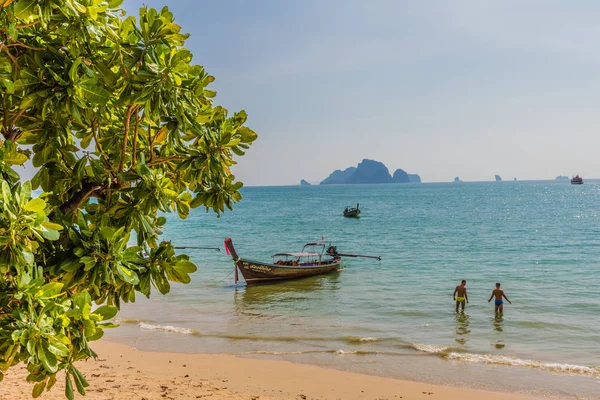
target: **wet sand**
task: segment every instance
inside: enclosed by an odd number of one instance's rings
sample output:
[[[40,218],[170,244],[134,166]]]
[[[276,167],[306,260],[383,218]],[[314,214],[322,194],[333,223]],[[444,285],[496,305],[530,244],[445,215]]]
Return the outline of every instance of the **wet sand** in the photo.
[[[125,399],[130,400],[245,399],[249,400],[286,399],[328,399],[361,400],[365,399],[382,400],[407,399],[414,400],[433,399],[456,400],[516,400],[537,399],[532,397],[513,394],[490,392],[465,388],[449,387],[364,375],[281,361],[249,359],[228,355],[142,352],[130,347],[101,340],[92,347],[100,356],[96,359],[78,363],[78,368],[84,372],[89,383],[86,399],[96,400]],[[0,400],[30,399],[33,385],[25,382],[26,370],[19,366],[7,372],[4,380],[0,385]],[[42,399],[64,400],[64,379],[62,375],[53,389],[43,394]]]

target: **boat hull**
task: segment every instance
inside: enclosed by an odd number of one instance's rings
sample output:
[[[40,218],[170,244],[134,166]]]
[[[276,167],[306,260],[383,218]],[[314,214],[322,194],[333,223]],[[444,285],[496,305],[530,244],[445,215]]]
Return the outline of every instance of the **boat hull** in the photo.
[[[574,185],[579,185],[583,184],[583,181],[571,181],[571,184]]]
[[[236,264],[247,284],[251,284],[283,281],[297,279],[334,272],[340,269],[341,259],[332,259],[331,262],[322,262],[318,265],[304,266],[287,266],[265,263],[244,259],[237,260]]]
[[[346,212],[345,210],[344,215],[344,217],[351,218],[358,218],[360,214],[360,210],[352,210],[354,211]]]

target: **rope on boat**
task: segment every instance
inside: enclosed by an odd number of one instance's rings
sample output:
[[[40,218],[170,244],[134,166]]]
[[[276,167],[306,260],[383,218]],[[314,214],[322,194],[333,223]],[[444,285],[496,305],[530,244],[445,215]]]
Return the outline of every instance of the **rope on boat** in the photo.
[[[232,275],[233,271],[230,271],[230,273],[222,279],[219,281],[218,281],[219,283],[224,281],[230,277]]]

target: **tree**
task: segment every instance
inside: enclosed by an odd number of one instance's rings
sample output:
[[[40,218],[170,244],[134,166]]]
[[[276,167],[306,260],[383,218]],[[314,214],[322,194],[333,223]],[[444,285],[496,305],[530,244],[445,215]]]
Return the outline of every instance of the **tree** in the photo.
[[[166,7],[161,10],[141,8],[138,20],[120,9],[121,0],[0,0],[0,274],[0,373],[20,363],[27,365],[34,398],[52,387],[60,370],[65,372],[67,398],[74,398],[73,384],[82,395],[88,383],[73,363],[96,355],[88,344],[100,338],[119,308],[120,302],[133,302],[137,292],[149,297],[153,287],[163,294],[170,291],[170,282],[188,282],[196,267],[186,255],[176,255],[171,243],[158,241],[166,219],[162,214],[175,211],[184,219],[192,208],[202,206],[219,214],[241,199],[240,188],[230,170],[236,156],[241,156],[258,135],[244,125],[247,116],[243,110],[231,116],[211,100],[216,93],[206,88],[214,79],[200,66],[191,64],[192,54],[183,47],[186,37]],[[22,181],[15,169],[29,160],[38,171],[31,181]],[[32,197],[32,190],[40,188],[43,194]]]

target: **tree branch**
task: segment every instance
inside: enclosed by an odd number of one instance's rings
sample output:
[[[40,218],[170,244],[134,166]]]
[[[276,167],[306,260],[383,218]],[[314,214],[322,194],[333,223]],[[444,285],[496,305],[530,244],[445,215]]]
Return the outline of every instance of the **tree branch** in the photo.
[[[154,159],[154,155],[153,140],[151,133],[151,126],[149,122],[148,124],[148,140],[150,153],[150,157],[149,162],[152,163]]]
[[[127,144],[129,135],[130,125],[130,120],[134,109],[134,105],[130,104],[127,109],[125,122],[125,126],[124,135],[121,154],[118,172],[122,173],[124,169],[124,165],[127,148]]]
[[[88,180],[84,180],[82,185],[82,189],[77,192],[66,202],[59,207],[59,209],[62,213],[66,215],[70,214],[77,209],[96,192],[104,188],[104,186],[95,182],[92,182]]]
[[[1,49],[2,50],[6,53],[12,62],[12,63],[16,63],[16,58],[9,52],[7,47],[6,46],[2,46]]]
[[[16,29],[21,29],[29,27],[36,25],[41,21],[37,20],[36,21],[28,24],[22,25],[18,25],[17,24]]]
[[[132,164],[131,169],[135,168],[137,157],[137,141],[138,137],[139,121],[139,114],[140,113],[136,112],[135,119],[135,124],[133,141],[132,150]]]
[[[37,51],[43,51],[47,49],[45,48],[39,48],[30,46],[20,42],[15,42],[17,43],[12,43],[5,46],[8,47],[21,47],[32,50]]]
[[[157,165],[162,164],[173,161],[183,160],[183,157],[177,156],[172,156],[170,157],[164,158],[149,162],[147,165],[148,167]]]

